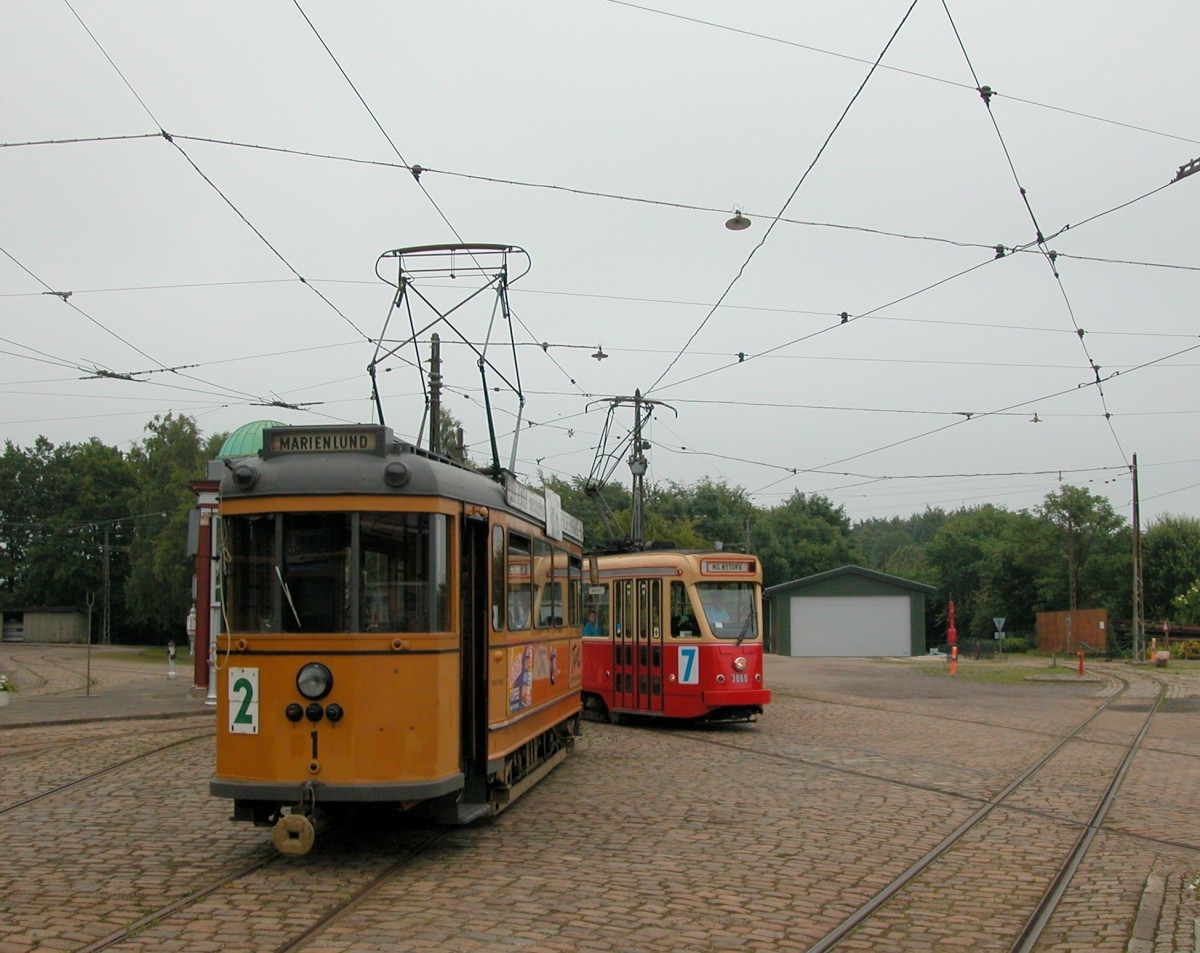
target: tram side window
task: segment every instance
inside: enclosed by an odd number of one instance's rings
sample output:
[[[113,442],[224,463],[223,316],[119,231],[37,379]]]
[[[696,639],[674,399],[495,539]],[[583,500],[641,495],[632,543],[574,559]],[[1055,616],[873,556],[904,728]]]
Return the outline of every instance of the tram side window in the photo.
[[[584,596],[585,602],[585,614],[582,635],[586,637],[607,637],[609,632],[609,591],[607,585],[589,585]]]
[[[529,628],[532,605],[532,583],[531,579],[532,561],[531,539],[511,531],[508,535],[508,591],[507,595],[508,627],[514,630],[523,630]]]
[[[500,526],[494,526],[492,530],[491,558],[492,562],[492,585],[491,589],[492,613],[492,628],[496,630],[503,630],[505,626],[505,593],[506,589],[505,568],[505,548],[504,529]]]
[[[449,624],[448,605],[449,555],[447,518],[439,514],[404,513],[363,513],[360,518],[360,549],[359,566],[361,585],[359,630],[364,631],[407,632],[445,631]]]
[[[582,576],[582,562],[580,557],[572,554],[568,556],[568,625],[577,626],[581,625],[580,613]]]
[[[534,542],[534,575],[537,586],[537,602],[538,610],[536,623],[537,627],[562,626],[564,619],[564,607],[563,592],[565,580],[565,553],[559,553],[547,542],[537,538]],[[562,577],[558,576],[559,556],[563,557],[561,564]]]
[[[283,547],[281,563],[281,580],[283,584],[282,630],[286,632],[344,632],[348,629],[350,588],[347,584],[350,566],[349,553],[349,514],[285,514],[283,526]]]
[[[670,585],[670,607],[671,635],[680,638],[699,638],[701,634],[687,588],[683,582],[673,580]]]
[[[276,519],[273,514],[247,517],[227,517],[223,520],[222,577],[224,585],[222,595],[232,632],[265,633],[275,631],[275,604],[272,597],[277,590],[275,579],[275,555]]]

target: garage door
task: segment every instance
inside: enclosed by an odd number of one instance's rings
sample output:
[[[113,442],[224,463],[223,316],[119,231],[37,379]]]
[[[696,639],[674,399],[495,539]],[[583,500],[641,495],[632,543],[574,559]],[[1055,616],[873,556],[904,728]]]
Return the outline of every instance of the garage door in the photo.
[[[830,656],[851,657],[874,656],[911,656],[910,615],[910,599],[906,596],[810,597],[793,596],[790,601],[791,617],[791,656]]]

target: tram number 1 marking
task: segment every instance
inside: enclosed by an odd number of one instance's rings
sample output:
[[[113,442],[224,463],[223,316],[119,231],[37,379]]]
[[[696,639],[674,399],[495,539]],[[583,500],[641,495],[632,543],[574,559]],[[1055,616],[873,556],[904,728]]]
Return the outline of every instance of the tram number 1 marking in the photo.
[[[678,680],[680,684],[699,684],[699,646],[679,646],[678,663]]]
[[[257,734],[259,723],[258,668],[230,668],[228,674],[228,729],[230,733]]]

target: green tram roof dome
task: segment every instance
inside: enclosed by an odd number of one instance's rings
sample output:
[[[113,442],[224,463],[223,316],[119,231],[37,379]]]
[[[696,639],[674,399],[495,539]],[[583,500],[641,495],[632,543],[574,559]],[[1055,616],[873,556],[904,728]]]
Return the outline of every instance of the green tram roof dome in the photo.
[[[282,423],[274,420],[258,420],[246,424],[233,431],[222,444],[218,454],[218,459],[228,459],[255,456],[262,449],[263,441],[263,431],[269,428],[286,426]]]

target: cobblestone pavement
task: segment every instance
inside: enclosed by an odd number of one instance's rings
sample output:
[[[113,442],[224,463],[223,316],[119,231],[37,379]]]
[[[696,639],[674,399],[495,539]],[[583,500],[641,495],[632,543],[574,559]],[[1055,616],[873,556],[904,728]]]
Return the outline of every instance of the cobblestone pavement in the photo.
[[[1171,690],[1101,832],[1038,950],[1195,953],[1200,826],[1196,819],[1200,674],[1106,664],[1095,679],[995,684],[948,678],[940,662],[768,659],[774,701],[758,724],[705,729],[589,723],[574,755],[496,820],[459,830],[412,827],[376,818],[324,833],[306,858],[277,858],[267,831],[228,821],[229,803],[207,797],[213,747],[202,701],[175,684],[157,706],[184,720],[88,721],[47,701],[39,723],[29,723],[36,687],[0,713],[0,953],[87,949],[135,923],[139,930],[108,948],[119,951],[262,951],[282,949],[376,876],[388,875],[341,917],[301,940],[296,948],[316,953],[432,950],[615,953],[807,950],[1099,707],[1118,676],[1136,683],[1111,716],[1093,723],[1086,740],[957,846],[938,876],[918,878],[904,904],[887,907],[838,945],[838,950],[1002,950],[1023,920],[1019,898],[1039,895],[1053,870],[1049,858],[1077,838],[1085,799],[1119,755],[1125,723],[1139,720],[1129,695],[1145,696],[1167,679]],[[129,715],[135,695],[162,693],[163,672],[128,663],[97,686],[86,716]],[[13,671],[9,646],[0,646],[0,671]],[[54,668],[27,656],[29,671]],[[77,783],[35,800],[25,800],[72,781]],[[60,691],[76,690],[62,674]]]

